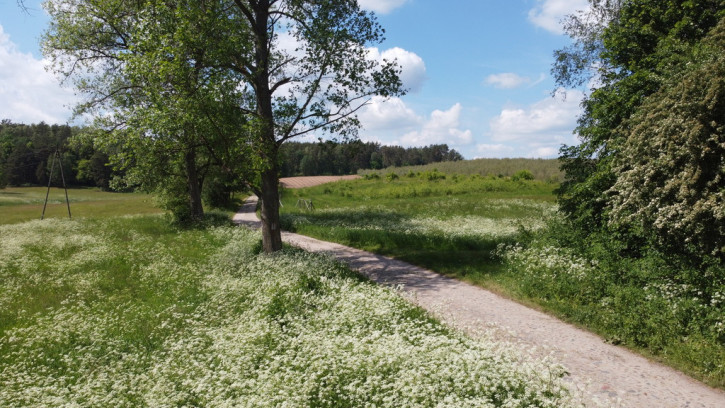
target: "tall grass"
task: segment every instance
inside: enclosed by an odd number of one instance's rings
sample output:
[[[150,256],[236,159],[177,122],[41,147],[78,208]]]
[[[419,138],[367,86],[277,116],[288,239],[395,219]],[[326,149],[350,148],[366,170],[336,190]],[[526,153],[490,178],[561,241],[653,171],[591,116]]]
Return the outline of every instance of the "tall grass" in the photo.
[[[436,170],[448,174],[492,176],[510,177],[521,170],[528,170],[534,175],[535,179],[540,181],[561,182],[564,174],[559,170],[559,163],[557,159],[502,158],[504,159],[487,158],[449,162],[443,162],[417,166],[390,167],[382,170],[362,170],[358,173],[363,176],[375,173],[382,174],[395,173],[399,176],[403,176],[411,172],[416,173]]]
[[[150,215],[107,219],[47,220],[0,226],[0,357],[0,406],[238,407],[389,407],[466,406],[555,407],[575,405],[560,377],[562,369],[523,359],[509,347],[485,338],[474,340],[446,327],[403,300],[395,291],[374,285],[329,258],[289,249],[270,257],[259,253],[260,235],[243,229],[224,226],[183,230],[174,229],[163,217]]]

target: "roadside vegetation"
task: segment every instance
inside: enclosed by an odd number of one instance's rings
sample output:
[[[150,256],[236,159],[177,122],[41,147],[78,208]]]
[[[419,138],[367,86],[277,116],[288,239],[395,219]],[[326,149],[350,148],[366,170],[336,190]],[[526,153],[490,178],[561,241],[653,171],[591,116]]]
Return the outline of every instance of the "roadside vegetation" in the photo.
[[[176,407],[180,406],[409,407],[419,406],[542,407],[575,406],[558,367],[525,359],[510,348],[486,338],[474,339],[448,328],[403,299],[393,290],[374,285],[328,257],[287,249],[272,256],[261,254],[261,234],[229,225],[226,216],[207,217],[205,227],[179,229],[160,215],[128,215],[123,217],[39,220],[0,226],[0,358],[0,406],[63,406]]]
[[[537,180],[455,175],[430,171],[399,177],[396,173],[284,192],[282,221],[285,228],[304,234],[395,257],[487,288],[547,311],[598,333],[608,341],[632,348],[684,371],[714,386],[725,388],[725,274],[721,266],[714,264],[702,269],[655,250],[625,256],[627,249],[621,242],[606,235],[590,236],[577,232],[558,214],[553,191],[557,186]],[[313,203],[314,211],[298,204],[302,199]]]

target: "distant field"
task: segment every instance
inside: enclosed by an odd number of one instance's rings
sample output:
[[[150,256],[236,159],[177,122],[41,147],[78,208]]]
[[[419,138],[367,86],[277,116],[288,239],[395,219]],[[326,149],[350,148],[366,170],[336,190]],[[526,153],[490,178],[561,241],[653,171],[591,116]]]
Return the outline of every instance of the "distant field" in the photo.
[[[441,172],[449,174],[492,176],[499,176],[509,177],[522,170],[528,170],[533,174],[536,180],[558,182],[562,181],[563,174],[559,169],[560,162],[556,159],[537,159],[515,158],[507,158],[503,159],[480,159],[451,162],[444,162],[418,166],[392,167],[380,170],[363,170],[358,173],[364,175],[373,173],[386,174],[392,172],[402,176],[411,172],[417,173],[436,169]]]
[[[357,175],[345,175],[343,176],[308,176],[292,177],[280,178],[280,184],[286,188],[300,188],[311,187],[332,182],[344,180],[352,180],[361,177]]]
[[[160,213],[160,209],[156,207],[150,195],[137,193],[115,193],[86,188],[78,189],[68,189],[71,212],[73,218],[92,217],[107,217],[120,215]],[[41,218],[47,187],[13,187],[11,188],[0,189],[0,224],[12,224]],[[68,214],[64,189],[58,188],[51,188],[45,218],[67,218]]]

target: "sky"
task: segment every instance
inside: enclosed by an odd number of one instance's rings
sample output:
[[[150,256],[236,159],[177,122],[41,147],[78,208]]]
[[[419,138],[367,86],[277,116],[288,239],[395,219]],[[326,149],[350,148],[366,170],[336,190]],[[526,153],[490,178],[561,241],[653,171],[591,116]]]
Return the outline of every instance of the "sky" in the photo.
[[[359,0],[361,7],[374,12],[386,32],[386,40],[369,51],[372,57],[396,59],[402,68],[402,81],[408,92],[404,97],[385,100],[376,97],[358,114],[363,126],[359,133],[361,140],[408,147],[445,143],[468,159],[487,157],[520,157],[543,158],[557,157],[560,146],[576,144],[577,140],[573,133],[584,94],[581,89],[567,89],[552,96],[557,87],[550,73],[554,52],[572,41],[561,30],[560,19],[588,6],[586,0]],[[49,21],[38,0],[24,0],[30,12],[24,13],[14,0],[0,0],[0,118],[19,123],[69,123],[73,105],[79,101],[70,85],[65,86],[47,69],[48,63],[43,57],[38,42]]]

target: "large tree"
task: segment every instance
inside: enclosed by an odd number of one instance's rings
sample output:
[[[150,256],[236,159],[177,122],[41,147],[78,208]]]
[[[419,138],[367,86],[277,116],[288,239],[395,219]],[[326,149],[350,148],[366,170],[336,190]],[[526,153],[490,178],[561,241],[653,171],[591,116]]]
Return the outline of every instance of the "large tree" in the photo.
[[[354,136],[359,124],[355,113],[375,95],[392,96],[403,94],[398,67],[394,61],[377,61],[371,57],[367,47],[382,41],[383,31],[372,14],[361,10],[356,0],[203,0],[197,1],[51,0],[46,4],[52,18],[51,29],[46,37],[46,50],[64,75],[73,75],[82,66],[77,87],[88,92],[90,105],[112,101],[105,109],[146,112],[149,105],[168,119],[164,123],[179,125],[177,130],[170,126],[159,129],[156,120],[145,120],[155,137],[180,143],[189,139],[178,136],[195,132],[185,123],[195,123],[209,115],[209,110],[196,110],[195,104],[183,103],[184,109],[177,108],[174,100],[190,101],[188,89],[199,90],[210,89],[208,79],[223,78],[212,82],[214,92],[200,91],[202,95],[213,94],[218,96],[204,99],[203,107],[220,100],[237,100],[236,111],[244,139],[239,143],[252,152],[246,161],[251,171],[246,183],[260,197],[264,251],[271,252],[282,248],[279,224],[279,148],[286,141],[304,134],[330,132],[344,136]],[[226,119],[209,120],[202,133],[233,128]],[[210,115],[214,118],[228,118],[229,109],[223,109],[224,115]],[[159,76],[150,75],[160,62]],[[167,63],[175,68],[166,70]],[[172,101],[164,102],[172,94]]]
[[[209,171],[216,167],[228,172],[239,170],[246,132],[244,118],[238,111],[244,97],[237,89],[238,75],[231,71],[215,67],[218,39],[223,38],[226,44],[232,44],[240,38],[221,22],[227,21],[229,7],[215,1],[177,1],[173,2],[113,0],[59,0],[46,2],[45,6],[51,16],[51,25],[44,38],[44,51],[54,60],[56,69],[65,77],[74,79],[77,89],[87,96],[85,102],[77,108],[79,114],[95,113],[96,123],[102,129],[100,143],[116,153],[112,160],[126,171],[126,181],[159,193],[165,206],[180,220],[199,220],[203,215],[202,197],[203,183]]]
[[[255,125],[255,142],[258,178],[251,185],[261,200],[263,246],[266,253],[278,250],[282,248],[279,218],[279,149],[282,143],[297,136],[315,132],[328,131],[346,136],[354,133],[359,125],[355,113],[374,95],[391,96],[403,93],[395,61],[376,61],[370,58],[367,46],[382,41],[383,30],[371,14],[361,10],[356,0],[234,0],[234,5],[238,14],[238,24],[249,28],[250,46],[229,51],[228,67],[244,77],[242,85],[248,93],[254,96],[254,107],[247,112]]]

